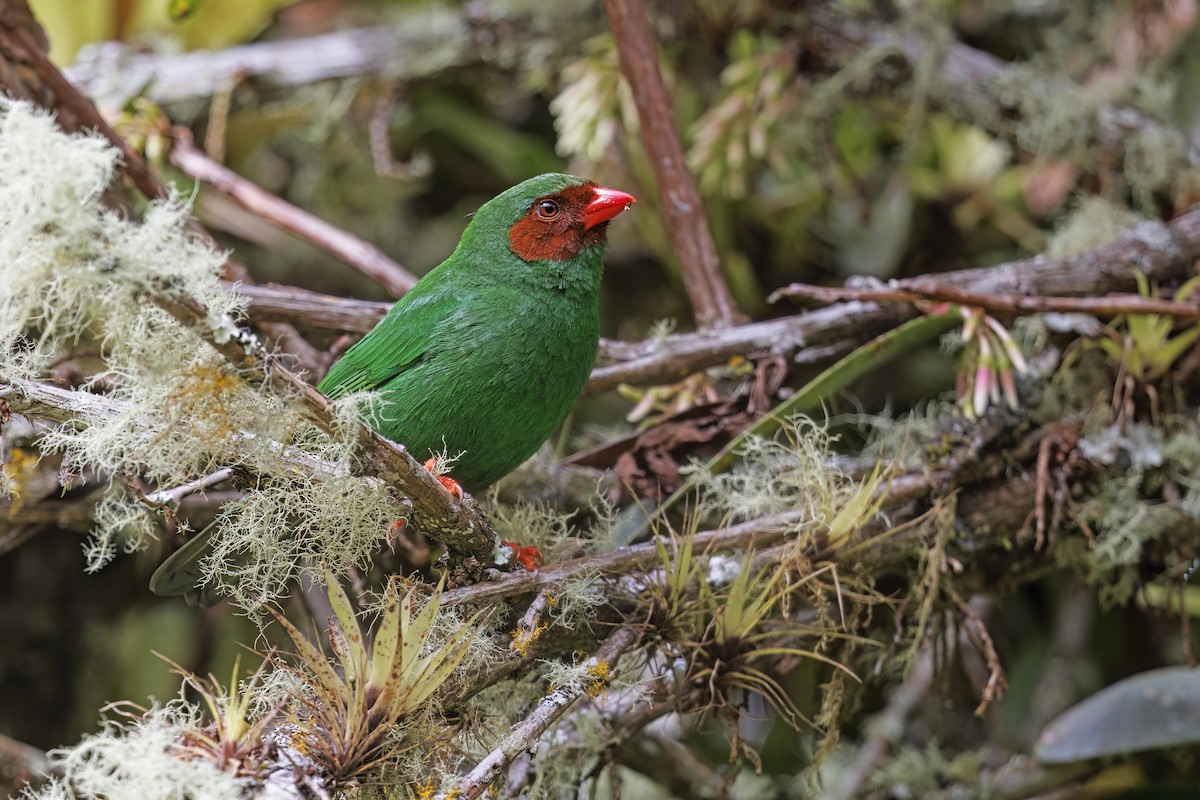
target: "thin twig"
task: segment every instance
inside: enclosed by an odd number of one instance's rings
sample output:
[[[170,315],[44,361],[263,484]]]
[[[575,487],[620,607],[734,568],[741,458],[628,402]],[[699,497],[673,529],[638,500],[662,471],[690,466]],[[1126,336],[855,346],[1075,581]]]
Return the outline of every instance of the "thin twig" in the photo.
[[[1100,297],[1068,297],[993,295],[939,285],[936,277],[890,283],[884,288],[827,287],[795,283],[773,293],[770,298],[809,299],[829,303],[848,301],[919,304],[923,306],[931,302],[945,302],[985,309],[990,312],[1019,316],[1043,313],[1080,313],[1103,317],[1112,317],[1129,314],[1154,314],[1184,319],[1200,319],[1200,306],[1157,298],[1125,294]]]
[[[1007,680],[992,638],[981,615],[972,604],[985,608],[991,605],[987,596],[980,595],[968,602],[950,588],[949,595],[965,618],[974,628],[975,637],[972,642],[982,653],[989,671],[989,677],[981,693],[981,699],[973,713],[981,718],[992,703],[1002,697],[1007,688]],[[969,639],[971,632],[969,628],[965,633]]]
[[[152,504],[169,506],[177,509],[183,498],[228,480],[235,473],[232,467],[224,467],[204,476],[170,489],[157,491],[147,495],[145,499]]]
[[[184,172],[234,200],[253,213],[273,223],[339,259],[384,287],[398,298],[414,286],[418,278],[374,246],[270,193],[211,158],[192,143],[190,130],[176,127],[170,154],[171,163]]]
[[[666,230],[681,266],[684,282],[699,328],[721,328],[736,324],[741,316],[725,281],[699,192],[687,169],[671,103],[660,72],[658,51],[643,0],[605,0],[605,7],[616,44],[621,69],[630,86],[638,112],[643,143],[653,166],[660,194]]]
[[[10,541],[18,537],[11,535],[17,526],[32,524],[48,524],[62,530],[87,530],[93,521],[96,504],[96,497],[86,497],[79,500],[68,501],[55,499],[47,499],[39,503],[14,507],[10,501],[0,501],[0,515],[11,528],[1,541]],[[242,491],[209,491],[202,495],[192,495],[182,498],[176,511],[182,516],[213,512],[244,497]],[[5,550],[0,543],[0,552]]]
[[[468,774],[454,783],[453,788],[438,795],[439,798],[460,797],[470,799],[479,797],[501,774],[519,754],[530,748],[576,699],[583,695],[582,689],[573,690],[563,687],[554,690],[542,699],[531,714],[508,730],[495,749]],[[614,631],[596,651],[580,666],[611,665],[625,651],[636,644],[641,634],[632,627],[620,627]]]
[[[549,609],[553,602],[553,596],[549,587],[541,591],[522,616],[513,632],[512,640],[510,644],[510,651],[519,655],[523,655],[528,652],[529,645],[537,639],[542,631],[548,628],[549,624],[542,624],[542,615]]]
[[[861,791],[889,750],[902,741],[909,719],[929,693],[935,675],[933,649],[926,645],[921,650],[903,685],[896,691],[892,692],[887,705],[869,724],[869,733],[852,761],[845,770],[839,785],[831,793],[831,797],[840,800],[849,800],[860,796]]]

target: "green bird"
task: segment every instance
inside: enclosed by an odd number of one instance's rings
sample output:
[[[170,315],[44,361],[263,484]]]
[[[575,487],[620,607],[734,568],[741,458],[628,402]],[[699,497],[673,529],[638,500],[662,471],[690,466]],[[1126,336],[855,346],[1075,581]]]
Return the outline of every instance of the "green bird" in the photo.
[[[524,463],[565,419],[587,381],[596,356],[599,333],[599,294],[608,223],[636,200],[630,195],[571,175],[551,173],[531,178],[491,199],[473,216],[453,253],[418,282],[365,337],[348,350],[316,387],[332,400],[361,390],[376,393],[365,419],[378,433],[404,445],[420,459],[444,452],[451,457],[453,478],[474,493],[488,486]],[[151,589],[160,594],[191,593],[199,578],[198,566],[211,525],[164,562],[151,578]]]
[[[452,255],[420,280],[363,339],[354,345],[332,368],[316,388],[331,399],[367,389],[377,393],[378,405],[370,423],[379,433],[404,445],[421,460],[442,451],[453,457],[452,475],[469,490],[478,491],[512,471],[532,454],[561,423],[577,399],[591,371],[597,353],[599,316],[598,297],[608,222],[635,200],[630,195],[568,175],[546,174],[525,181],[489,201],[475,214]]]

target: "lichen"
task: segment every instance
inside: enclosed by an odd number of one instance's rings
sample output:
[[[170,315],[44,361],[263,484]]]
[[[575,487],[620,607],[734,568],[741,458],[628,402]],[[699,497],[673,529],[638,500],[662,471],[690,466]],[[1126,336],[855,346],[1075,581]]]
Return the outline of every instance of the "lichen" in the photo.
[[[197,709],[178,699],[162,706],[155,706],[136,721],[119,722],[109,719],[101,732],[88,736],[72,747],[51,751],[49,755],[52,766],[62,775],[37,790],[26,790],[22,795],[23,800],[100,800],[118,797],[130,800],[159,800],[172,797],[196,800],[241,800],[249,783],[221,770],[205,759],[181,759],[178,754],[179,743],[185,732],[199,730],[201,723]]]
[[[361,420],[371,414],[374,406],[355,397],[337,405],[332,435],[312,424],[299,402],[232,368],[207,338],[253,342],[237,324],[244,301],[220,282],[226,257],[187,230],[188,208],[178,197],[150,203],[138,220],[114,213],[103,204],[102,193],[114,176],[118,153],[98,134],[64,134],[49,115],[20,102],[0,101],[0,261],[6,291],[0,294],[0,374],[37,380],[48,378],[51,364],[81,345],[99,352],[103,364],[83,391],[104,391],[104,407],[42,432],[37,444],[44,453],[62,453],[65,474],[95,473],[111,482],[97,508],[92,535],[85,545],[89,570],[99,569],[118,552],[144,548],[159,534],[161,509],[143,501],[140,482],[169,489],[230,465],[251,478],[245,498],[222,516],[214,551],[205,564],[207,578],[249,612],[285,592],[287,582],[303,569],[320,581],[314,562],[365,565],[391,521],[406,515],[405,501],[392,495],[381,482],[352,476]],[[202,305],[208,324],[182,324],[166,307],[175,298]]]

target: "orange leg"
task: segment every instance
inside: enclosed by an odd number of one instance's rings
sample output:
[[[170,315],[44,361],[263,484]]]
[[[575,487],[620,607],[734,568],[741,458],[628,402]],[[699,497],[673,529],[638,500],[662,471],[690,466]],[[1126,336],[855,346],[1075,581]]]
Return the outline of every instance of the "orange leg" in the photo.
[[[460,501],[463,499],[464,493],[460,485],[454,480],[447,475],[435,475],[436,478],[447,491],[456,499]],[[428,471],[432,473],[436,467],[437,458],[430,458],[424,464],[424,468]]]
[[[543,562],[543,558],[539,549],[535,546],[528,546],[522,547],[519,543],[502,540],[502,544],[510,548],[513,553],[513,560],[527,571],[534,572],[542,566]]]

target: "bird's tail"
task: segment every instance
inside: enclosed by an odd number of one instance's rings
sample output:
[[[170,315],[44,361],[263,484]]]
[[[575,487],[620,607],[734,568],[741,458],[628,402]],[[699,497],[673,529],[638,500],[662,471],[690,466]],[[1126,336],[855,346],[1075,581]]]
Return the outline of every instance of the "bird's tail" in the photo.
[[[211,585],[202,585],[203,573],[201,566],[204,558],[211,552],[212,540],[222,520],[223,514],[203,529],[167,558],[152,574],[149,586],[152,592],[161,596],[183,596],[190,605],[212,606],[221,598]]]

